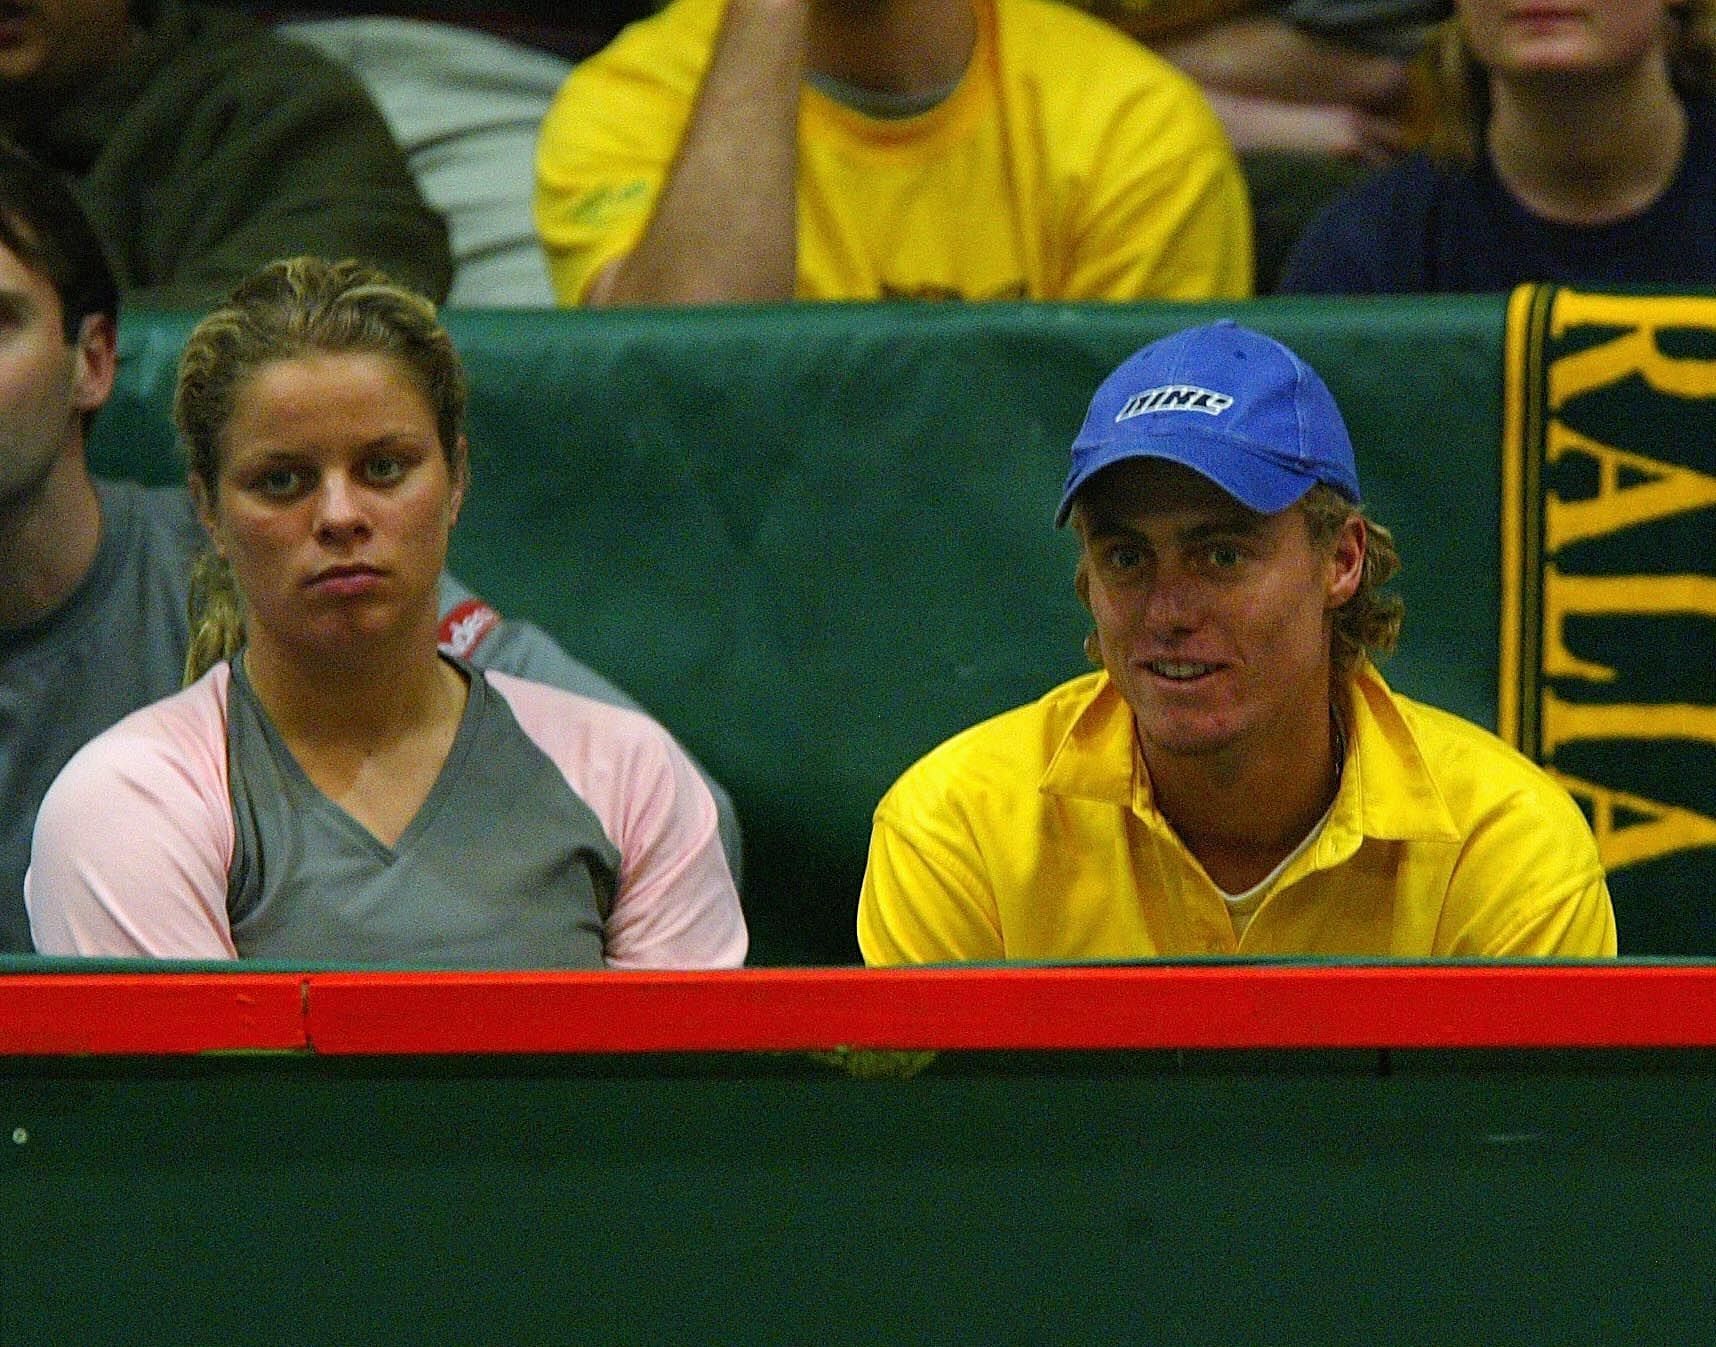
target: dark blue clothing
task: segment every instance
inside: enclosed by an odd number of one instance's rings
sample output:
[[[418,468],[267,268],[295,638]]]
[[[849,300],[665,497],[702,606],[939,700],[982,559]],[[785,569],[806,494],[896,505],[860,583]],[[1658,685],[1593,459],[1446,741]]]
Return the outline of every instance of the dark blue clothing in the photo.
[[[1504,291],[1520,283],[1549,281],[1598,287],[1642,285],[1687,288],[1716,287],[1716,102],[1706,99],[1689,103],[1687,142],[1678,173],[1662,196],[1639,215],[1590,228],[1550,222],[1528,211],[1501,183],[1486,152],[1472,167],[1437,164],[1420,152],[1366,180],[1323,212],[1304,233],[1289,260],[1278,289],[1284,292],[1365,294]]]

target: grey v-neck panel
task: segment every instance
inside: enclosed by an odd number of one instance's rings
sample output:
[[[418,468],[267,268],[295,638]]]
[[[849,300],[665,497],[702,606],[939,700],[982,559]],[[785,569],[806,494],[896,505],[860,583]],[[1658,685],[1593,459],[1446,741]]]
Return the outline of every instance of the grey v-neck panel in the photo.
[[[268,959],[485,968],[522,967],[602,968],[603,927],[616,891],[621,856],[595,814],[518,722],[504,699],[463,661],[454,661],[470,683],[469,696],[451,750],[421,809],[390,849],[312,783],[272,724],[235,658],[228,693],[228,765],[235,838],[227,900],[233,938],[240,956]]]

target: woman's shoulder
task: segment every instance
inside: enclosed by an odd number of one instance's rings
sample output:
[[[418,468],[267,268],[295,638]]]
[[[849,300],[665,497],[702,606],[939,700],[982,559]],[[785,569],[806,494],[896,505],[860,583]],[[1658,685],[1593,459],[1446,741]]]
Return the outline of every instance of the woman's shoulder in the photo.
[[[188,688],[137,709],[82,746],[60,771],[43,806],[79,809],[86,803],[107,817],[122,799],[132,799],[147,807],[174,809],[193,799],[225,801],[227,788],[226,697],[230,671],[224,661]]]
[[[86,756],[96,761],[126,762],[143,756],[195,760],[212,751],[224,764],[227,714],[227,693],[231,669],[223,660],[190,686],[133,711],[86,744],[72,760]]]
[[[589,696],[489,668],[480,674],[500,696],[525,734],[557,760],[564,751],[580,757],[592,754],[623,752],[665,752],[674,743],[667,730],[645,712],[601,701]]]

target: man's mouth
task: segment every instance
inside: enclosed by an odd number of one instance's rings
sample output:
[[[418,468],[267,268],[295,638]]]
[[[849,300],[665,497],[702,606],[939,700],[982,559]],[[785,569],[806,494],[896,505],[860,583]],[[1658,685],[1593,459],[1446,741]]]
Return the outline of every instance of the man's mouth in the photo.
[[[1181,682],[1192,681],[1215,671],[1219,666],[1203,662],[1164,660],[1146,661],[1145,667],[1155,676],[1172,681]]]

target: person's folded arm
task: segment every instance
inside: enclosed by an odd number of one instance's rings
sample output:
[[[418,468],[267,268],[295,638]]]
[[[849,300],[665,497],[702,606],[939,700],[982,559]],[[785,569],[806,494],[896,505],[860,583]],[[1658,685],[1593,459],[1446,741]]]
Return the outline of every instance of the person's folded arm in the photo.
[[[807,0],[731,0],[683,137],[644,231],[634,248],[598,271],[584,298],[591,306],[779,301],[792,299],[796,286],[796,190],[798,111],[805,63]]]

